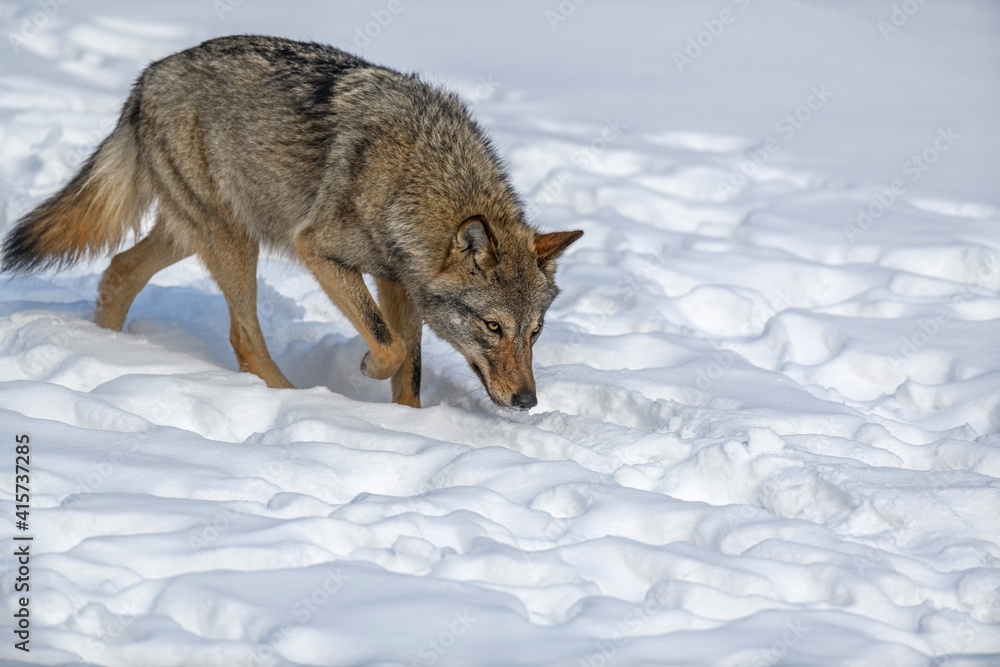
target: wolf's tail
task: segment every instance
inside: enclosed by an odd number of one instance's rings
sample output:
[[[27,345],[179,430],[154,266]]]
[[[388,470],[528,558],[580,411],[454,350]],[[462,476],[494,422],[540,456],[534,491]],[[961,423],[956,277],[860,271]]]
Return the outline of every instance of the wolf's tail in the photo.
[[[115,249],[129,230],[138,233],[143,213],[150,204],[152,197],[147,170],[141,162],[134,108],[139,103],[134,93],[129,100],[115,129],[86,161],[80,170],[65,187],[20,219],[4,241],[2,253],[2,271],[26,272],[49,267],[63,268],[85,257]]]

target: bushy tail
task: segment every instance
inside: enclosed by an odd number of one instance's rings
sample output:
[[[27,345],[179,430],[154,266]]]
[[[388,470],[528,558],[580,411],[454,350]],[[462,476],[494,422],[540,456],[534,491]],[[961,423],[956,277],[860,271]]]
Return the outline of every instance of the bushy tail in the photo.
[[[139,232],[142,215],[151,202],[151,195],[146,171],[141,164],[136,130],[128,120],[130,114],[124,114],[116,128],[87,160],[81,169],[64,188],[20,219],[3,243],[3,271],[27,272],[50,267],[63,268],[85,257],[96,255],[116,248],[129,230]]]

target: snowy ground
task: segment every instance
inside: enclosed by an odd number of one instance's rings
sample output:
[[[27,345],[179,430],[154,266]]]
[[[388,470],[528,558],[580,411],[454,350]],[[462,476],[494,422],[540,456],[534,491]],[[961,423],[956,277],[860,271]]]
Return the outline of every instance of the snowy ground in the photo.
[[[197,263],[189,260],[158,275],[136,302],[124,335],[97,329],[90,317],[102,263],[0,284],[0,433],[6,457],[0,482],[2,534],[14,533],[14,437],[30,434],[31,472],[30,654],[14,650],[15,543],[4,537],[0,661],[7,664],[143,666],[388,665],[996,665],[1000,659],[1000,139],[1000,9],[992,2],[868,1],[715,0],[711,2],[282,3],[194,0],[165,3],[45,0],[0,5],[0,230],[57,188],[109,129],[131,81],[148,61],[218,34],[266,32],[342,45],[460,90],[491,129],[540,228],[587,230],[560,266],[561,294],[536,349],[540,406],[516,418],[496,414],[461,358],[440,341],[425,339],[424,410],[391,405],[387,385],[359,375],[363,344],[302,268],[271,261],[260,272],[261,319],[273,356],[299,390],[273,390],[235,368],[223,299]]]

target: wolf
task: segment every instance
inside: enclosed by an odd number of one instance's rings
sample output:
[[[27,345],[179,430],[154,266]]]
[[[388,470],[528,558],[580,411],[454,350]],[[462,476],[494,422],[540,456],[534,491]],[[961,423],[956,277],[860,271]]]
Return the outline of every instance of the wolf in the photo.
[[[152,227],[133,247],[114,256],[99,284],[95,318],[99,326],[121,331],[132,301],[157,271],[196,253],[219,286],[229,307],[230,339],[241,370],[256,374],[272,388],[292,387],[266,349],[256,311],[256,269],[261,248],[300,260],[368,344],[360,370],[371,379],[390,379],[394,402],[420,408],[421,340],[423,323],[462,354],[497,406],[524,409],[537,405],[531,350],[543,327],[546,312],[558,292],[554,279],[557,259],[583,231],[541,233],[526,221],[524,208],[494,147],[461,100],[450,92],[330,46],[265,36],[232,36],[215,39],[150,64],[136,80],[115,127],[63,189],[21,218],[3,242],[3,270],[15,273],[66,266],[80,259],[116,250],[130,231],[139,237],[145,213],[155,211]],[[379,301],[370,294],[362,274],[373,276]]]

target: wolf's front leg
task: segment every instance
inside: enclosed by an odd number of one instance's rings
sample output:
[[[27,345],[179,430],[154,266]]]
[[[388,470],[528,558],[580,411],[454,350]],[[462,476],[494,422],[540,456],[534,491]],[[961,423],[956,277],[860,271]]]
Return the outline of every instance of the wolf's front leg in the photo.
[[[421,339],[423,323],[414,309],[402,285],[396,281],[377,277],[378,298],[382,311],[391,327],[399,333],[406,345],[406,356],[398,371],[392,377],[392,393],[394,402],[416,408],[420,408],[421,356]]]
[[[362,362],[361,369],[364,374],[374,379],[386,379],[394,375],[402,365],[406,356],[406,345],[403,340],[386,321],[367,288],[360,272],[337,261],[324,253],[308,230],[298,234],[297,249],[302,260],[314,275],[329,298],[344,314],[359,332],[370,348]]]

